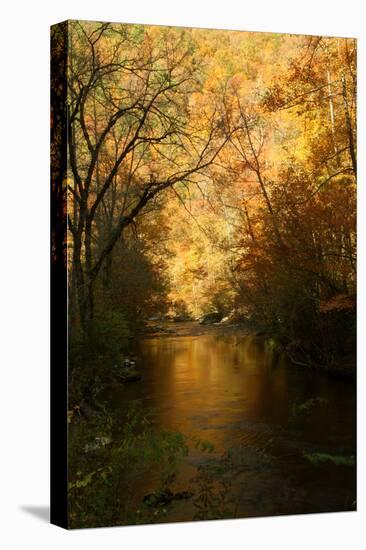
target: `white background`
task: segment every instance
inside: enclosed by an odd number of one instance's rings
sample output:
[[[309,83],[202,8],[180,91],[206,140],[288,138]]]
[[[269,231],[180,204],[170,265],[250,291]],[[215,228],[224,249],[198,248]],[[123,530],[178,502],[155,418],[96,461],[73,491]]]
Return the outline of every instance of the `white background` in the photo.
[[[362,14],[362,2],[331,0],[216,1],[212,0],[137,0],[133,1],[87,0],[20,1],[10,0],[2,4],[0,32],[1,43],[0,82],[0,134],[1,144],[0,201],[1,277],[0,326],[0,408],[0,546],[6,550],[14,548],[60,549],[171,548],[269,548],[317,550],[321,548],[344,549],[364,548],[366,535],[362,525],[366,521],[365,482],[365,348],[365,278],[365,113],[366,84],[365,79],[365,20]],[[264,31],[355,36],[359,38],[359,166],[359,342],[358,382],[359,396],[358,419],[359,430],[358,451],[358,513],[349,513],[138,527],[100,529],[68,532],[47,523],[47,508],[49,500],[49,151],[49,25],[68,18],[91,19]]]

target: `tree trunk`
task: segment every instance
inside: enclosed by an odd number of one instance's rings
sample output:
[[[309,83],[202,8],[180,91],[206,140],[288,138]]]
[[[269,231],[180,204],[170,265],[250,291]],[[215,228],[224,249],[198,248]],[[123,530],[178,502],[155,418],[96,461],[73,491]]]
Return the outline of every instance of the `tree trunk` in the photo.
[[[329,103],[329,109],[331,125],[334,149],[335,154],[337,154],[338,150],[336,141],[335,122],[334,112],[333,97],[331,85],[331,82],[329,69],[327,69],[327,81],[328,85]]]
[[[347,131],[348,139],[348,146],[351,160],[354,173],[357,174],[357,163],[355,149],[355,145],[354,141],[352,124],[350,115],[349,108],[347,93],[346,79],[342,74],[342,91],[344,110],[346,122]]]

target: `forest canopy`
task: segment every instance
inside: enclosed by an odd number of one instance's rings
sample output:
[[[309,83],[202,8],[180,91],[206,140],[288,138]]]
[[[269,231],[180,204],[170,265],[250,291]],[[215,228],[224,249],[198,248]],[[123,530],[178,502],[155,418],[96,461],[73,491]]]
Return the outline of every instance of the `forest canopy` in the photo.
[[[356,281],[356,43],[354,39],[162,27],[71,21],[68,26],[68,164],[67,171],[70,326],[91,341],[101,324],[123,323],[131,329],[150,317],[160,315],[193,318],[214,312],[271,326],[288,339],[311,341],[311,349],[304,344],[305,356],[315,353],[325,362],[341,346],[344,353],[350,334],[339,344],[337,335],[354,316]]]

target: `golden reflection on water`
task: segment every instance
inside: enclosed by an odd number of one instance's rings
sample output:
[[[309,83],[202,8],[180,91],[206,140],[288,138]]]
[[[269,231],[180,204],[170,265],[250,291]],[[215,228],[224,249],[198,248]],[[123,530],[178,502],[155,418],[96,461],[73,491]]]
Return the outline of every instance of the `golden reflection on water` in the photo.
[[[243,338],[233,337],[220,338],[213,334],[196,336],[159,338],[146,340],[143,345],[143,352],[145,385],[151,389],[150,404],[156,409],[160,424],[166,427],[181,430],[189,435],[199,432],[201,436],[210,437],[216,445],[221,447],[226,436],[224,427],[244,419],[266,419],[272,408],[273,399],[280,400],[277,410],[281,410],[287,386],[286,377],[286,369],[280,364],[274,365],[274,353],[270,346],[250,337]]]
[[[348,509],[343,500],[354,500],[354,478],[352,470],[346,472],[328,471],[326,480],[322,470],[311,467],[303,458],[304,452],[323,452],[351,455],[355,454],[355,387],[299,368],[288,363],[283,355],[279,354],[270,342],[250,336],[245,337],[234,334],[224,336],[211,331],[200,335],[151,337],[141,341],[137,353],[141,360],[142,381],[117,387],[109,396],[109,404],[121,410],[121,417],[131,401],[138,399],[144,407],[153,409],[156,427],[180,431],[186,435],[209,441],[215,445],[215,456],[220,455],[231,447],[240,447],[250,453],[267,452],[271,462],[267,470],[260,471],[255,466],[244,473],[245,489],[239,511],[241,516],[275,513],[294,513],[294,502],[287,494],[297,494],[297,512]],[[326,406],[307,413],[304,417],[293,415],[294,406],[318,395],[326,401]],[[180,474],[183,489],[192,477],[192,465],[206,458],[193,448]],[[158,472],[149,472],[136,490],[140,496],[152,491]],[[191,503],[187,502],[185,512],[181,510],[175,520],[192,519]],[[277,505],[273,500],[278,494]]]

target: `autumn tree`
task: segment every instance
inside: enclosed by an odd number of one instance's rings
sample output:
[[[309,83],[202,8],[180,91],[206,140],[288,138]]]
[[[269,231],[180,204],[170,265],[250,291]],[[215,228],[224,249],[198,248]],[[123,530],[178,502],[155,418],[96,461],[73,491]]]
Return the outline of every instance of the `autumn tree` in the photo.
[[[78,317],[86,335],[99,307],[118,309],[132,322],[157,312],[188,313],[194,317],[213,310],[268,325],[290,341],[306,340],[306,363],[315,351],[320,356],[336,346],[330,337],[354,315],[356,283],[356,45],[353,39],[177,29],[115,24],[73,22],[69,24],[68,75],[68,203],[69,249],[73,252],[70,268],[70,300],[73,319]]]
[[[188,181],[205,171],[214,160],[228,138],[223,134],[217,113],[213,110],[208,118],[203,113],[192,122],[190,115],[189,95],[198,87],[196,62],[193,55],[194,47],[185,31],[166,29],[162,31],[135,26],[70,22],[69,67],[69,108],[68,131],[69,138],[70,196],[69,229],[72,236],[73,264],[81,323],[85,332],[93,318],[95,281],[104,263],[113,250],[123,231],[165,190],[182,181]],[[96,247],[93,241],[102,210],[107,214],[109,225]]]

